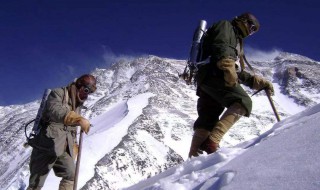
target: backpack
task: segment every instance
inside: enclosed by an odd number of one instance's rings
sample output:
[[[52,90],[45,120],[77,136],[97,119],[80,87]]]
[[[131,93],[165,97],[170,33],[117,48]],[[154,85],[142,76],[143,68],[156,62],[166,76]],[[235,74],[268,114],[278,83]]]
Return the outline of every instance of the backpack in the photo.
[[[194,33],[193,38],[192,44],[189,55],[189,58],[186,64],[186,66],[183,73],[178,75],[180,76],[179,77],[186,81],[186,84],[189,85],[192,83],[196,86],[195,76],[196,76],[200,66],[209,63],[209,59],[203,60],[202,59],[202,46],[203,38],[206,34],[206,30],[207,22],[204,20],[200,20],[199,26],[196,29]]]
[[[51,91],[51,89],[46,89],[44,92],[40,106],[37,113],[36,118],[30,121],[25,124],[25,134],[27,142],[23,145],[26,147],[29,145],[31,145],[34,138],[39,134],[41,129],[40,124],[39,126],[42,116],[46,103],[46,102]],[[34,122],[33,128],[29,134],[27,134],[27,127]]]

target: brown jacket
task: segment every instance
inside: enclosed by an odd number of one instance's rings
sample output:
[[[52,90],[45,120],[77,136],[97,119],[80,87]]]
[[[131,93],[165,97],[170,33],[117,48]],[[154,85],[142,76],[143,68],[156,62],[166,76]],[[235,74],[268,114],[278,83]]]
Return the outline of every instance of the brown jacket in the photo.
[[[72,111],[72,102],[67,87],[63,87],[52,90],[48,97],[46,104],[40,124],[41,130],[40,134],[36,137],[32,146],[55,156],[60,156],[67,150],[73,158],[73,153],[72,148],[75,141],[76,136],[75,134],[76,130],[76,126],[65,126],[64,123],[65,118],[70,111]],[[80,107],[76,107],[75,113],[80,113]]]

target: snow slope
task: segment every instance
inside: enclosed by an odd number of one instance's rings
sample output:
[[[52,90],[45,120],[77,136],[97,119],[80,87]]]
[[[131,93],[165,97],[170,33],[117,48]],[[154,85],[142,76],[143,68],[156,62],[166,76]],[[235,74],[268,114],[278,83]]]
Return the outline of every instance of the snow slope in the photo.
[[[284,189],[299,190],[303,189],[314,190],[320,189],[320,162],[318,162],[320,155],[319,147],[320,131],[318,122],[320,118],[320,103],[318,105],[296,114],[276,124],[268,131],[257,138],[240,144],[231,148],[221,148],[217,153],[209,155],[202,155],[198,157],[190,159],[178,166],[170,169],[160,174],[128,188],[125,190],[152,190],[172,190],[170,189],[183,190],[195,189],[204,190],[206,189],[215,190],[221,189],[226,190],[257,190]]]
[[[94,170],[92,169],[99,160],[116,146],[119,144],[123,137],[127,134],[128,126],[142,113],[142,109],[148,104],[148,98],[154,95],[150,93],[145,93],[131,98],[127,101],[115,106],[108,111],[91,120],[93,126],[90,130],[89,135],[83,135],[83,146],[82,157],[80,165],[80,171],[81,175],[79,175],[78,186],[80,188],[89,180],[94,176]],[[54,174],[52,170],[49,175],[43,188],[46,190],[54,190],[58,189],[60,178],[57,178]]]

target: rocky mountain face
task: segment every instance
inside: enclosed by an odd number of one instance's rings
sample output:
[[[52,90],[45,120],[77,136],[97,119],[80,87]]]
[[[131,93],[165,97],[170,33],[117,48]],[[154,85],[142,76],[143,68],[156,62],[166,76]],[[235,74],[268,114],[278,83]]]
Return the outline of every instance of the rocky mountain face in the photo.
[[[84,116],[90,119],[94,118],[106,112],[111,107],[123,101],[127,101],[133,97],[145,93],[153,94],[148,100],[148,104],[143,111],[133,122],[129,124],[127,134],[122,138],[121,142],[96,163],[93,176],[81,189],[118,189],[127,187],[163,171],[184,161],[187,156],[193,131],[192,127],[194,121],[197,117],[195,87],[191,85],[186,85],[184,81],[178,78],[178,72],[183,72],[185,61],[149,56],[130,60],[123,59],[114,64],[108,69],[97,69],[91,73],[96,76],[98,81],[98,90],[89,99],[86,105],[88,109],[83,112]],[[24,124],[35,117],[39,104],[39,100],[23,105],[16,105],[0,107],[0,159],[0,189],[22,189],[26,187],[29,174],[28,165],[31,149],[22,147],[25,140]],[[319,80],[320,64],[303,56],[287,53],[281,53],[275,59],[257,62],[252,62],[256,74],[266,77],[279,87],[279,94],[283,95],[286,99],[291,100],[297,105],[308,107],[312,106],[320,102],[319,87]],[[242,118],[224,137],[221,146],[231,146],[258,136],[270,128],[276,121],[272,111],[263,92],[252,97],[254,104],[253,111],[250,118]],[[283,102],[274,97],[276,107],[282,119],[290,115],[286,110]],[[249,94],[254,94],[252,90],[245,88]],[[106,144],[113,139],[106,139]]]
[[[319,63],[315,63],[313,60],[307,59],[303,57],[295,55],[283,53],[283,56],[279,56],[274,60],[275,66],[275,77],[278,81],[277,82],[281,87],[281,92],[291,98],[299,105],[308,107],[316,104],[320,102],[319,96],[318,95],[320,91],[320,77]]]
[[[21,190],[24,186],[24,182],[19,180],[29,173],[26,172],[29,169],[27,164],[31,153],[31,149],[27,149],[23,147],[26,138],[25,136],[24,127],[25,123],[33,119],[34,119],[41,102],[37,101],[23,105],[15,105],[3,107],[0,107],[0,168],[0,189],[6,189],[13,183],[21,183]]]

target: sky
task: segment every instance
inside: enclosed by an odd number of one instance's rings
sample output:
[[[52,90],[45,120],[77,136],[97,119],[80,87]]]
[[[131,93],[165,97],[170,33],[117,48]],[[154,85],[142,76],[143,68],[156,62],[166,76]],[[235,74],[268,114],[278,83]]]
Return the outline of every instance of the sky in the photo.
[[[87,0],[32,0],[28,1],[18,0],[6,1],[2,0],[0,8],[0,106],[16,104],[23,104],[40,99],[45,89],[58,87],[66,85],[84,73],[89,73],[96,68],[107,68],[118,58],[124,56],[136,57],[149,54],[163,57],[187,60],[191,44],[193,32],[201,19],[207,20],[209,25],[222,19],[229,20],[244,12],[251,12],[257,17],[261,24],[260,31],[245,40],[245,46],[255,50],[264,51],[278,50],[303,55],[320,62],[320,40],[317,36],[319,32],[318,19],[318,9],[320,2],[316,0],[298,1],[294,3],[289,0],[276,1],[266,0],[255,1],[251,0],[227,0],[223,1],[203,0],[155,0],[151,1],[143,0]]]

